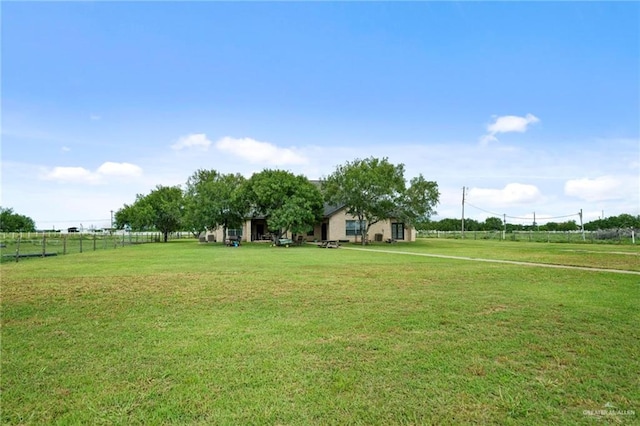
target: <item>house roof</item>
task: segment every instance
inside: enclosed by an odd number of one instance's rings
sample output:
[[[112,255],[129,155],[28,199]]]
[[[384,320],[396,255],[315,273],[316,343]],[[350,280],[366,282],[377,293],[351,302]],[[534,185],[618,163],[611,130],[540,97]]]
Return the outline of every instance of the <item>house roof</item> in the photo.
[[[344,205],[337,205],[339,206],[331,205],[325,203],[324,206],[323,215],[326,219],[327,218],[333,215],[339,211],[344,208]]]
[[[332,205],[325,203],[323,209],[323,218],[327,218],[333,215],[339,211],[343,208],[344,208],[344,205]],[[322,180],[308,180],[319,189],[321,190],[322,188]]]

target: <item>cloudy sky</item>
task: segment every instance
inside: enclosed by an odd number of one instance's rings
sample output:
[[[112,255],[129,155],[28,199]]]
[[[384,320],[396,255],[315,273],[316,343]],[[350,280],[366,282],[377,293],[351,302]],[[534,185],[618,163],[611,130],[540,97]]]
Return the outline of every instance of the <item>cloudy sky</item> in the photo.
[[[266,168],[281,168],[317,180],[347,161],[373,156],[405,164],[407,179],[420,173],[439,184],[442,198],[435,219],[461,216],[462,187],[467,187],[465,216],[481,220],[493,215],[507,215],[512,223],[530,223],[535,211],[537,222],[575,220],[581,208],[586,221],[623,213],[640,214],[640,4],[636,2],[374,2],[288,3],[138,2],[3,2],[1,18],[2,158],[1,205],[33,218],[40,229],[73,226],[109,226],[110,214],[158,185],[183,185],[198,167],[249,176]]]

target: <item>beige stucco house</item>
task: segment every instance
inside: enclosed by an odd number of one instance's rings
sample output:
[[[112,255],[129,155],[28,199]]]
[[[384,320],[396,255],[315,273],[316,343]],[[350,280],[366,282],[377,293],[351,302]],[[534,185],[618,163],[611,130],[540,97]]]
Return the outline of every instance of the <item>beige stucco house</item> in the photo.
[[[337,207],[325,206],[323,218],[321,222],[317,224],[302,238],[308,242],[333,240],[355,242],[361,242],[361,235],[358,219],[346,213],[346,207]],[[400,221],[391,219],[373,224],[369,230],[367,237],[369,241],[415,241],[417,234],[415,229]],[[239,237],[241,241],[271,241],[265,218],[253,218],[246,221],[240,229],[228,229],[227,235]],[[214,236],[216,241],[222,241],[222,227],[209,234]],[[294,239],[298,237],[289,234],[287,237]]]
[[[315,225],[312,233],[310,232],[306,237],[308,241],[336,240],[354,242],[361,242],[361,232],[357,218],[347,213],[347,207],[342,207],[338,208],[332,207],[325,207],[325,212],[322,222]],[[392,219],[378,222],[372,225],[368,232],[367,239],[370,241],[386,241],[391,239],[397,241],[415,241],[417,234],[416,230],[404,223],[400,221]]]

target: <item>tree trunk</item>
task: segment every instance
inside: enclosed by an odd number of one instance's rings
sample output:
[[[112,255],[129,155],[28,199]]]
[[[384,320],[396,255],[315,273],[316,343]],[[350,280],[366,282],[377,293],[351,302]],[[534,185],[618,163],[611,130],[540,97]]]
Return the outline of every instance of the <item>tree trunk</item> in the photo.
[[[361,244],[362,246],[366,245],[366,236],[368,233],[368,229],[369,231],[370,224],[367,223],[367,227],[363,227],[365,218],[360,216],[358,216],[359,224],[361,232]]]
[[[164,241],[165,243],[168,242],[168,231],[164,231]]]

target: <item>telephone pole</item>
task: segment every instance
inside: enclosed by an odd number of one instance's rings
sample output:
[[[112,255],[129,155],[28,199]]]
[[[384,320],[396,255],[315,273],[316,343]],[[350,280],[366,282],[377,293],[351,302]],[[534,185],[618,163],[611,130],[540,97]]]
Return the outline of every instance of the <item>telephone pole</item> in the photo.
[[[461,231],[461,238],[464,239],[464,229],[465,231],[464,222],[464,217],[465,199],[465,195],[466,189],[463,185],[462,192],[462,212]]]
[[[501,239],[505,240],[506,238],[506,231],[507,225],[506,218],[506,214],[507,213],[503,214],[503,238]]]
[[[536,214],[534,210],[533,215],[533,228],[535,229],[537,225],[536,218]]]

